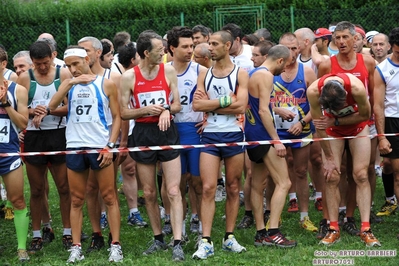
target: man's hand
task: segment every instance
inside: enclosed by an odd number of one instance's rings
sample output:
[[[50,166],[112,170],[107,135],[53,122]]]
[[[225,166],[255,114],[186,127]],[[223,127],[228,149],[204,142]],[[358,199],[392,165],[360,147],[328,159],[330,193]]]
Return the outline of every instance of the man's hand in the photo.
[[[385,155],[391,152],[392,152],[392,150],[390,142],[389,143],[388,139],[384,138],[385,139],[379,140],[379,150],[382,155]]]
[[[170,126],[170,114],[169,110],[165,110],[164,108],[165,112],[164,110],[159,117],[159,121],[158,125],[160,130],[162,131],[166,131]]]
[[[194,99],[196,100],[209,99],[207,94],[204,91],[200,90],[196,90],[194,94]]]
[[[284,158],[286,155],[286,149],[284,145],[282,144],[274,144],[274,148],[276,149],[277,156],[282,157],[280,158]]]
[[[165,109],[164,109],[162,104],[157,104],[153,105],[150,105],[146,107],[145,106],[147,114],[153,116],[160,116],[161,114]]]
[[[112,164],[113,154],[114,153],[107,151],[110,149],[107,147],[100,151],[99,155],[97,159],[97,161],[101,161],[99,165],[102,168],[104,168]]]
[[[287,130],[287,132],[293,135],[298,136],[303,130],[303,128],[300,122],[298,122],[296,123],[290,127],[291,128]]]
[[[75,77],[72,80],[71,78],[71,83],[75,85],[78,84],[82,84],[80,83],[86,84],[91,82],[95,80],[96,79],[96,75],[90,74],[82,74],[82,75]]]
[[[326,159],[326,162],[324,164],[324,176],[326,179],[326,181],[329,181],[334,171],[337,171],[339,175],[340,173],[341,175],[340,168],[336,166],[335,162],[332,157],[331,159]]]
[[[281,118],[285,120],[289,120],[295,118],[296,114],[288,110],[287,108],[275,107],[273,110],[275,114],[279,115]]]
[[[198,128],[197,133],[198,134],[202,134],[202,133],[204,129],[203,124],[205,123],[202,121],[200,122],[199,122],[194,126]]]
[[[313,119],[313,123],[314,123],[316,129],[322,130],[326,130],[326,129],[331,127],[334,126],[335,120],[335,118],[326,116],[322,116],[318,119]]]

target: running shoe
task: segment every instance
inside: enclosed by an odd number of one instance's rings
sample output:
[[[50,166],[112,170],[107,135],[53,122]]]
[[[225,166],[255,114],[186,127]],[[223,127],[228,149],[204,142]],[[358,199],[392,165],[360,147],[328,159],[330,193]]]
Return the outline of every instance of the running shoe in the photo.
[[[73,243],[72,236],[70,235],[63,235],[62,242],[65,249],[68,250],[70,249]]]
[[[380,211],[375,215],[379,216],[391,216],[389,215],[394,214],[397,209],[397,201],[395,200],[394,202],[388,201],[385,202],[383,206],[382,206]]]
[[[318,231],[317,227],[315,227],[313,223],[307,215],[305,218],[304,216],[304,220],[300,221],[300,223],[302,228],[312,232],[316,232]]]
[[[267,232],[266,234],[262,234],[258,232],[257,232],[255,236],[254,245],[256,246],[258,246],[269,245],[267,244],[268,238]]]
[[[368,231],[363,231],[360,235],[362,242],[364,242],[365,243],[367,247],[372,247],[376,246],[380,247],[381,245],[379,241],[377,239],[373,234],[371,230],[371,229],[366,230]]]
[[[80,261],[84,259],[84,256],[82,252],[81,247],[77,245],[73,245],[68,251],[70,252],[70,255],[67,261],[67,265],[68,263],[72,263],[72,264],[78,261]]]
[[[152,243],[148,249],[143,252],[143,255],[149,255],[154,253],[160,250],[166,250],[168,249],[168,245],[158,240],[153,239],[153,240],[149,242]]]
[[[351,235],[355,236],[355,235],[359,236],[360,234],[360,232],[356,226],[355,219],[352,217],[347,217],[347,223],[346,221],[343,225],[343,230],[350,234]]]
[[[26,250],[24,249],[18,249],[18,258],[20,262],[25,262],[30,260],[29,256]]]
[[[289,240],[280,232],[272,236],[268,235],[267,236],[267,237],[263,239],[262,240],[263,245],[272,246],[274,245],[275,246],[282,248],[291,248],[296,246],[297,244],[297,242],[293,240]]]
[[[14,208],[10,207],[5,206],[3,209],[4,213],[5,213],[5,217],[3,217],[7,220],[11,220],[14,219],[14,214],[13,209]]]
[[[317,211],[322,211],[323,209],[322,202],[322,198],[318,198],[316,199],[314,204]]]
[[[199,219],[197,214],[195,217],[191,219],[190,224],[190,232],[193,233],[199,233]]]
[[[181,245],[179,244],[173,247],[172,256],[172,260],[175,261],[184,261],[185,259],[184,253]]]
[[[220,202],[226,199],[226,196],[225,187],[221,185],[217,185],[215,196],[215,200],[216,202]]]
[[[139,228],[147,227],[148,225],[143,219],[141,216],[140,212],[138,211],[139,212],[135,212],[128,216],[127,224],[132,226],[141,227]]]
[[[106,214],[101,214],[100,223],[101,229],[104,229],[108,227],[108,223]]]
[[[109,257],[108,261],[111,262],[119,262],[123,261],[123,255],[121,247],[119,244],[111,244],[110,248],[106,250],[109,251]]]
[[[344,220],[346,216],[346,210],[342,210],[339,212],[338,221],[338,225],[341,226],[344,224]]]
[[[288,211],[289,212],[297,212],[299,211],[298,204],[296,199],[293,199],[289,201],[288,206],[289,204]]]
[[[192,256],[193,259],[206,259],[209,257],[214,255],[214,250],[213,243],[208,243],[208,240],[206,239],[201,239],[197,250]]]
[[[247,229],[251,227],[254,223],[254,218],[246,215],[244,215],[244,216],[240,222],[237,226],[237,229]]]
[[[232,252],[239,253],[246,251],[246,248],[242,246],[239,244],[234,236],[230,234],[226,240],[223,239],[222,248],[223,250]]]
[[[43,226],[42,233],[42,238],[44,243],[51,243],[55,238],[54,232],[53,232],[52,228],[44,227]]]
[[[37,252],[38,251],[42,250],[43,246],[43,242],[42,238],[38,237],[34,237],[36,238],[33,238],[30,244],[28,251],[31,254],[33,254]]]
[[[340,232],[330,227],[328,231],[327,232],[326,236],[319,242],[319,244],[323,244],[327,246],[329,246],[340,241]]]
[[[172,234],[172,228],[170,220],[165,220],[164,225],[162,229],[162,233],[165,235],[169,235]]]
[[[318,232],[316,236],[316,238],[321,240],[322,239],[325,237],[328,232],[329,228],[328,223],[327,225],[327,221],[326,219],[322,219],[319,224],[319,228]]]
[[[92,233],[91,242],[90,246],[87,250],[86,252],[89,253],[93,251],[97,251],[104,247],[105,246],[104,237],[99,235],[98,233]]]
[[[377,223],[381,223],[385,221],[380,217],[375,214],[371,209],[370,211],[370,217],[369,219],[370,223],[376,224]]]

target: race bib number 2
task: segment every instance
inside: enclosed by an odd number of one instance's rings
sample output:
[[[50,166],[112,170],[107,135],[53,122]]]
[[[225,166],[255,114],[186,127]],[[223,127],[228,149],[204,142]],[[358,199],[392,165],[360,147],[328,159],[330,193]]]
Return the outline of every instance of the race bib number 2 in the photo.
[[[10,120],[8,119],[0,119],[0,143],[9,143],[10,137]]]
[[[89,98],[85,99],[82,99],[72,100],[71,109],[72,113],[71,118],[74,123],[96,122],[99,120],[98,107],[98,100],[95,98]]]

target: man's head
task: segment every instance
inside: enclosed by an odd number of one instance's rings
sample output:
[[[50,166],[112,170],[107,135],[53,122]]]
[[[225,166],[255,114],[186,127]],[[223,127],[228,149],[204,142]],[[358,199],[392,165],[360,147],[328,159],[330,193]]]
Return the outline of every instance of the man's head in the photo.
[[[208,42],[209,40],[210,32],[209,28],[206,27],[202,25],[197,25],[192,28],[193,36],[193,42],[195,46],[199,44],[200,43]]]
[[[254,34],[254,35],[258,37],[260,41],[264,40],[268,40],[271,41],[271,34],[269,30],[265,28],[261,28],[261,29],[256,30]]]
[[[65,50],[64,55],[64,60],[66,65],[71,73],[74,77],[77,77],[83,74],[87,74],[91,73],[89,64],[90,62],[89,56],[88,56],[86,51],[83,47],[74,45],[70,46]]]
[[[162,41],[162,37],[155,32],[151,30],[146,30],[140,34],[137,40],[137,44],[136,48],[139,55],[142,60],[147,60],[152,64],[158,64],[162,62],[162,58],[164,54],[164,47]]]
[[[374,30],[367,32],[365,35],[366,41],[367,41],[366,43],[367,47],[371,47],[371,44],[374,36],[380,32]]]
[[[343,86],[339,81],[335,80],[330,80],[325,83],[323,87],[320,95],[319,102],[323,109],[337,112],[338,111],[344,107],[345,107],[347,93]]]
[[[181,62],[190,62],[192,57],[193,49],[193,37],[192,30],[187,27],[176,26],[167,32],[168,51],[172,55],[173,59]]]
[[[392,52],[392,58],[397,64],[399,61],[399,27],[395,27],[397,28],[392,29],[389,35],[389,42],[391,46]]]
[[[131,42],[131,35],[127,32],[125,31],[121,31],[123,32],[117,32],[114,37],[113,42],[114,43],[116,52],[119,53],[119,49],[130,42]]]
[[[290,51],[291,55],[291,59],[288,61],[287,65],[291,65],[296,63],[296,60],[299,54],[299,43],[295,35],[295,34],[288,32],[282,35],[279,40],[279,44],[286,46]]]
[[[8,56],[6,50],[4,48],[0,47],[0,69],[1,73],[0,74],[2,74],[2,71],[6,68],[8,61]]]
[[[196,45],[194,49],[194,61],[201,65],[206,67],[208,68],[210,67],[212,63],[211,54],[209,50],[209,44],[207,43],[201,43],[197,45]]]
[[[14,55],[13,59],[13,63],[15,71],[18,76],[22,73],[25,72],[32,67],[33,64],[29,54],[29,51],[21,51]]]
[[[319,51],[325,50],[328,46],[331,41],[332,37],[332,34],[330,30],[325,28],[319,28],[314,32],[316,47],[317,47]]]
[[[209,45],[209,50],[211,54],[212,60],[218,61],[228,56],[234,41],[232,34],[228,31],[222,30],[214,33],[210,36]]]
[[[43,33],[39,35],[38,40],[42,38],[45,38],[54,40],[54,38],[52,34],[48,33]]]
[[[107,39],[102,39],[101,42],[103,48],[102,51],[100,58],[100,63],[103,68],[111,68],[114,57],[114,49],[113,45],[111,41]]]
[[[78,45],[84,48],[86,51],[90,59],[90,67],[91,67],[96,63],[98,62],[100,57],[102,53],[102,49],[103,49],[101,42],[97,38],[90,36],[88,36],[83,38],[78,41]]]
[[[47,43],[49,45],[53,55],[53,58],[57,57],[58,54],[56,48],[57,50],[57,44],[53,38],[40,38],[36,41],[41,41]]]
[[[337,24],[335,30],[333,34],[334,41],[338,49],[340,54],[346,54],[354,52],[353,47],[354,46],[354,42],[357,40],[355,26],[351,23],[347,21],[342,21]]]
[[[357,25],[356,27],[355,25],[356,35],[355,33],[356,39],[355,37],[354,45],[353,47],[356,53],[361,53],[363,50],[363,46],[366,44],[365,33],[364,29],[359,25]]]
[[[271,41],[265,40],[261,41],[259,41],[259,42],[255,44],[252,50],[252,55],[251,60],[253,61],[254,65],[254,67],[259,67],[266,59],[269,51],[274,45]]]
[[[241,51],[242,47],[242,45],[241,41],[244,35],[241,28],[237,25],[233,23],[229,23],[222,27],[223,32],[224,31],[228,31],[233,37],[233,42],[232,46],[230,50],[230,55],[234,55],[234,56],[238,55]]]
[[[53,64],[53,55],[50,47],[46,42],[40,41],[36,41],[30,46],[29,51],[30,56],[35,69],[36,70],[42,75],[46,75],[50,70],[50,69]]]
[[[374,59],[375,57],[376,61],[381,62],[385,59],[387,55],[389,50],[391,49],[391,45],[389,43],[389,39],[387,35],[382,33],[378,33],[380,34],[377,34],[373,37],[372,44],[371,48],[374,55]]]
[[[286,66],[289,61],[291,55],[290,51],[286,46],[282,45],[275,45],[269,49],[266,60],[268,62],[273,66],[273,75],[277,76],[284,72]]]
[[[311,46],[313,45],[315,38],[315,36],[312,30],[308,28],[299,28],[301,29],[297,29],[294,33],[297,39],[298,40],[300,53],[305,53],[306,51],[310,52]]]
[[[140,63],[139,62],[140,59],[138,54],[134,43],[132,42],[131,42],[120,48],[119,53],[119,61],[126,70],[132,68]]]

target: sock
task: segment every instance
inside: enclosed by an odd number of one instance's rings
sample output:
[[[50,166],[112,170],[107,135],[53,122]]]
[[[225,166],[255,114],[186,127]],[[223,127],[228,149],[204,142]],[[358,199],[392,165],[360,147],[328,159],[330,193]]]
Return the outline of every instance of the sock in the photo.
[[[133,213],[139,212],[138,208],[133,208],[129,209],[130,216],[131,215],[133,215]]]
[[[165,214],[165,223],[170,223],[170,214]]]
[[[202,235],[202,223],[203,222],[199,221],[199,231]]]
[[[257,230],[257,233],[262,235],[266,235],[267,233],[266,229],[264,228],[260,230]]]
[[[227,240],[229,236],[230,235],[234,235],[233,232],[226,232],[224,238],[224,240]]]
[[[42,238],[41,231],[39,230],[33,230],[33,236],[31,237],[36,238]]]
[[[192,214],[191,216],[191,220],[192,220],[197,217],[197,214]]]
[[[252,210],[245,210],[245,216],[252,217],[253,217],[253,215]]]
[[[348,217],[345,217],[344,219],[344,223],[348,222]]]
[[[163,234],[158,234],[160,235],[154,235],[154,239],[159,241],[163,243],[164,243]]]
[[[273,236],[279,233],[279,229],[277,228],[269,228],[268,232],[269,236]]]
[[[289,199],[290,201],[294,199],[296,200],[297,199],[296,194],[297,193],[289,193]]]
[[[224,187],[224,183],[223,178],[219,178],[217,181],[217,185],[220,185]]]
[[[71,228],[64,228],[63,231],[63,235],[71,235]]]
[[[339,231],[340,229],[339,228],[338,221],[330,221],[330,228],[333,228],[334,230]]]
[[[386,197],[386,201],[387,201],[393,204],[394,202],[395,204],[395,196],[391,196],[393,197]]]
[[[182,235],[185,236],[186,234],[186,219],[184,219],[182,225]]]
[[[46,222],[48,223],[44,223],[41,225],[45,228],[49,228],[52,229],[51,224],[50,222]]]
[[[174,247],[180,244],[181,242],[181,240],[174,240],[173,247]]]
[[[361,232],[362,232],[366,231],[370,229],[370,222],[361,222]]]
[[[112,241],[111,244],[114,245],[120,245],[120,242],[118,241]]]
[[[316,192],[315,197],[317,199],[322,198],[322,192]]]
[[[211,243],[211,237],[202,237],[202,239],[205,239],[209,242],[207,243]]]
[[[382,180],[385,193],[386,197],[392,197],[394,194],[394,178],[393,173],[389,174],[382,173]]]
[[[72,244],[72,246],[79,246],[77,247],[81,248],[81,243],[75,243],[77,244]]]
[[[346,206],[342,206],[344,207],[339,207],[339,212],[345,211],[346,213]]]
[[[99,232],[93,232],[93,234],[97,234],[100,238],[102,236],[102,232],[101,231]]]
[[[18,249],[21,249],[26,250],[26,244],[28,232],[29,222],[28,212],[26,207],[22,210],[14,210],[14,224],[15,226],[18,243]]]
[[[107,215],[105,211],[103,212],[101,212],[101,216],[105,216],[106,218]]]
[[[264,214],[269,214],[270,216],[270,210],[265,210]]]
[[[300,221],[303,221],[306,216],[308,216],[308,212],[300,212]]]

